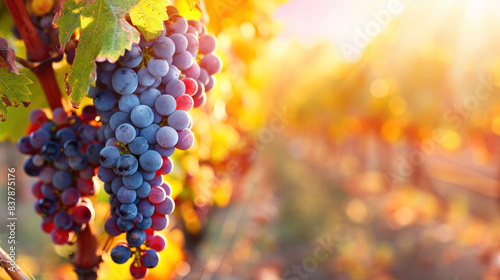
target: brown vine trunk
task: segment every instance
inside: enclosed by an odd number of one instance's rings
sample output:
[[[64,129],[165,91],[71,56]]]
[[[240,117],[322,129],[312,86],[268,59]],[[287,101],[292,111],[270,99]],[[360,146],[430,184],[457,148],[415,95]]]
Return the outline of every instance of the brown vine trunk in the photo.
[[[93,280],[97,279],[97,272],[101,259],[100,254],[98,254],[98,244],[95,233],[93,221],[90,221],[82,232],[77,233],[77,243],[78,249],[72,259],[73,264],[75,268],[75,271],[78,275],[79,280]]]

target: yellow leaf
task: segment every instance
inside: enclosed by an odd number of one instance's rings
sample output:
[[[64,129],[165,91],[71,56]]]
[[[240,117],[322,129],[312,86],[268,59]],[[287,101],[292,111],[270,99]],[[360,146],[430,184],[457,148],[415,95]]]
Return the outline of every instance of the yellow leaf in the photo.
[[[129,12],[132,22],[140,31],[143,35],[147,41],[154,39],[160,36],[160,35],[163,30],[163,21],[168,20],[168,16],[166,12],[166,7],[169,5],[168,0],[140,0],[138,4],[133,7]]]

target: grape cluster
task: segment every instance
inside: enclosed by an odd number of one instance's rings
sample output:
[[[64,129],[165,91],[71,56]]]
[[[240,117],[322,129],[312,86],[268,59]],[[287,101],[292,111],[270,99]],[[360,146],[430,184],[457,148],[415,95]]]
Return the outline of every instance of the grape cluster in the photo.
[[[159,253],[165,246],[165,238],[156,232],[165,229],[168,223],[168,216],[174,209],[174,201],[170,196],[172,191],[169,184],[163,181],[162,175],[169,174],[173,168],[173,163],[170,157],[176,148],[182,150],[190,149],[194,142],[194,136],[191,130],[192,118],[188,111],[195,105],[201,105],[206,98],[205,83],[210,90],[215,82],[213,75],[220,71],[222,66],[219,58],[212,53],[215,49],[215,43],[199,52],[198,30],[206,35],[206,29],[199,23],[189,25],[186,19],[176,14],[171,14],[160,37],[150,42],[141,38],[140,44],[133,44],[117,62],[97,62],[97,76],[96,87],[89,90],[88,96],[93,98],[94,104],[103,123],[96,133],[106,146],[100,151],[98,176],[104,183],[104,189],[110,195],[111,217],[105,222],[105,231],[112,236],[117,236],[125,232],[127,242],[114,247],[111,252],[111,257],[114,262],[121,264],[134,257],[130,269],[131,275],[135,278],[144,278],[150,268],[155,267],[159,261]],[[203,56],[200,67],[196,61],[197,56]]]
[[[45,232],[50,234],[53,242],[59,245],[70,243],[72,233],[82,231],[94,215],[92,203],[88,197],[95,193],[95,187],[92,180],[96,167],[99,163],[99,154],[103,146],[97,137],[97,124],[95,120],[97,113],[93,106],[88,106],[83,109],[81,117],[74,113],[70,116],[61,108],[55,109],[52,114],[52,120],[48,119],[44,111],[36,109],[31,112],[29,117],[32,124],[36,129],[27,136],[20,138],[17,144],[17,149],[22,153],[30,156],[24,163],[24,172],[30,176],[39,178],[33,185],[31,191],[37,199],[34,206],[36,212],[43,217],[41,227]]]

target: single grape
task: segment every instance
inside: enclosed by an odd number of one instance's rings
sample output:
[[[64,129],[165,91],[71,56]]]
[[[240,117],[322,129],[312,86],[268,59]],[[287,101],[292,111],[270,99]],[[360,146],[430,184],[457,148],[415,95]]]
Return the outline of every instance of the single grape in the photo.
[[[26,154],[35,154],[37,151],[37,149],[32,146],[29,139],[29,136],[24,136],[20,138],[17,143],[17,148],[21,153]]]
[[[147,139],[141,136],[135,138],[132,142],[128,144],[128,147],[131,153],[136,155],[140,155],[147,151],[149,148],[149,144]],[[156,131],[153,135],[153,139],[154,137],[156,143]],[[142,129],[139,135],[142,135],[143,131]],[[148,126],[151,127],[153,126]]]
[[[217,40],[214,35],[210,34],[206,34],[199,37],[199,49],[200,53],[204,54],[208,54],[214,52],[217,47]]]
[[[124,123],[128,123],[132,120],[130,120],[130,116],[128,113],[122,112],[115,112],[111,117],[109,121],[109,125],[112,130],[115,131],[118,127],[119,126]],[[126,95],[121,98],[132,96],[135,96],[133,95]]]
[[[177,106],[175,98],[171,95],[161,95],[161,96],[157,98],[154,104],[155,109],[159,114],[163,116],[167,116],[171,114],[175,111],[176,106]]]
[[[54,244],[58,245],[62,245],[66,244],[69,240],[70,237],[69,232],[68,230],[63,230],[55,228],[55,229],[52,230],[51,235],[51,239]]]
[[[135,91],[138,85],[138,77],[136,73],[132,69],[124,68],[120,68],[113,73],[112,79],[112,83],[113,89],[117,92],[122,95],[131,94]]]
[[[173,56],[173,64],[180,70],[185,70],[191,67],[194,62],[193,57],[191,53],[187,51],[183,51],[183,52],[178,53]],[[209,73],[211,72],[207,70]],[[201,66],[204,68],[206,67]]]
[[[203,86],[207,85],[209,83],[209,79],[210,75],[208,73],[206,69],[201,68],[200,71],[199,77],[197,79]],[[199,87],[199,84],[198,85]],[[201,96],[201,93],[200,94]]]
[[[131,276],[135,279],[141,279],[146,277],[148,273],[148,269],[145,267],[141,265],[142,266],[135,266],[135,263],[131,263],[130,268],[130,272]]]
[[[56,228],[59,229],[65,230],[70,229],[73,223],[73,221],[72,217],[69,213],[65,212],[58,212],[54,217],[53,221]]]
[[[192,109],[194,105],[194,102],[192,97],[186,94],[184,94],[176,98],[177,107],[175,108],[178,110],[188,111]]]
[[[172,34],[168,37],[174,42],[175,48],[175,53],[179,53],[185,51],[187,51],[186,50],[188,46],[188,41],[186,37],[182,34],[176,33]]]
[[[139,229],[145,230],[151,227],[152,223],[152,221],[151,217],[143,217],[143,220],[135,225]]]
[[[188,44],[188,46],[186,50],[191,53],[197,51],[199,47],[199,41],[197,36],[198,35],[188,31],[190,31],[190,30],[187,31],[189,32],[184,35],[187,40]],[[189,29],[189,27],[187,28]]]
[[[171,172],[173,169],[173,163],[171,159],[169,158],[163,158],[162,167],[157,171],[164,175],[171,173]]]
[[[46,160],[49,161],[53,161],[57,159],[61,154],[61,149],[60,145],[54,142],[50,141],[43,145],[41,152],[41,157]]]
[[[155,54],[157,57],[166,59],[172,57],[175,52],[175,45],[173,41],[169,38],[165,37],[160,37],[154,42],[153,46],[153,50]]]
[[[149,150],[140,156],[139,161],[140,166],[145,170],[151,172],[155,172],[160,168],[162,164],[162,160],[161,155],[157,152],[153,150]]]
[[[29,119],[31,123],[37,126],[40,126],[44,124],[47,120],[47,116],[44,111],[43,111],[39,109],[35,109],[30,112]]]
[[[152,236],[154,237],[150,240],[150,248],[157,251],[158,252],[160,252],[164,250],[167,242],[165,237],[163,235],[159,234],[159,235]]]
[[[56,136],[56,140],[58,140],[60,144],[64,144],[66,141],[71,140],[76,140],[77,138],[77,137],[74,131],[70,128],[66,127],[67,128],[62,128],[61,130],[57,131]]]
[[[147,200],[141,200],[137,206],[138,210],[138,213],[142,213],[140,214],[144,217],[149,217],[153,215],[155,211],[155,207],[153,203]]]
[[[156,77],[152,74],[150,72],[147,68],[141,68],[137,73],[139,84],[140,85],[144,87],[149,87],[153,85],[156,79]]]
[[[144,255],[141,257],[140,261],[143,266],[147,268],[153,268],[157,266],[159,262],[159,255],[156,250],[150,249],[144,251]]]
[[[183,73],[187,78],[198,79],[199,75],[200,76],[201,70],[200,66],[197,63],[193,63],[189,68],[183,71]]]
[[[106,232],[111,236],[116,236],[120,235],[123,231],[118,227],[117,222],[117,218],[113,217],[110,217],[105,223],[104,227]]]
[[[133,141],[136,136],[136,132],[135,128],[131,125],[127,123],[126,123],[119,125],[116,131],[116,139],[122,143],[127,144]]]
[[[166,196],[166,198],[161,202],[155,205],[155,212],[161,215],[166,215],[170,214],[174,211],[175,207],[175,205],[174,201],[170,196]]]
[[[129,204],[122,204],[119,209],[119,213],[121,218],[125,220],[131,220],[135,218],[138,213],[137,211],[137,207],[136,205],[132,203],[127,203]]]
[[[42,213],[47,214],[45,215],[50,215],[54,213],[56,211],[57,207],[56,201],[50,198],[42,198],[36,202],[36,204]]]
[[[216,85],[216,80],[215,75],[214,77],[213,75],[209,77],[209,81],[205,87],[205,91],[208,92],[210,92]]]
[[[174,15],[178,15],[179,13],[178,11],[174,6],[170,5],[168,7],[167,5],[167,10],[166,10],[169,17],[173,16]]]
[[[137,228],[134,228],[129,231],[128,231],[126,235],[126,239],[130,247],[138,247],[144,243],[146,238],[146,235],[144,231]]]
[[[139,105],[134,108],[131,113],[131,120],[134,125],[140,128],[144,128],[147,127],[152,124],[154,119],[154,115],[150,107],[149,107],[145,105]],[[130,143],[131,141],[127,142]]]
[[[120,216],[117,220],[117,225],[119,229],[125,232],[130,230],[132,229],[134,225],[132,221],[122,219]]]
[[[168,216],[153,214],[155,215],[151,216],[152,222],[151,228],[156,231],[161,231],[165,229],[167,227],[168,223]]]
[[[121,97],[118,103],[118,106],[121,111],[125,113],[129,113],[133,110],[132,109],[141,104],[140,103],[139,98],[135,95],[125,95]]]
[[[61,195],[61,201],[65,206],[72,207],[76,205],[79,201],[80,199],[80,195],[79,191],[73,188],[68,188],[64,190]]]
[[[161,82],[166,85],[168,82],[179,79],[180,77],[180,73],[179,69],[175,66],[174,65],[170,65],[168,73],[164,76],[162,77]]]
[[[114,262],[118,264],[122,264],[126,262],[131,258],[132,254],[132,253],[128,247],[124,245],[116,245],[111,251],[111,257]]]
[[[151,75],[155,76],[156,77],[162,77],[166,75],[168,73],[169,69],[169,65],[167,61],[163,59],[155,58],[153,58],[148,61],[147,68]]]
[[[81,178],[78,178],[77,181],[76,186],[77,184],[77,189],[84,195],[93,195],[95,192],[95,187],[92,180],[85,179]]]
[[[186,32],[188,28],[188,24],[187,20],[183,17],[179,15],[174,15],[170,16],[166,23],[167,31],[168,34],[178,33],[182,34],[186,33]]]
[[[78,156],[80,153],[81,149],[81,145],[78,141],[74,140],[69,140],[65,142],[63,146],[63,151],[66,156],[71,157]]]
[[[126,50],[124,55],[119,59],[119,63],[124,67],[129,68],[134,68],[138,66],[139,66],[142,61],[143,55],[143,53],[141,49],[137,44],[133,43],[131,48],[130,50]]]
[[[151,88],[141,93],[141,94],[139,97],[140,103],[149,107],[153,107],[157,98],[161,95],[160,91],[154,88]]]
[[[99,166],[97,173],[97,175],[100,180],[104,182],[110,182],[117,176],[113,170],[113,169],[102,167],[104,166]]]
[[[177,143],[179,139],[179,135],[177,133],[173,128],[167,126],[161,128],[157,131],[156,138],[157,142],[161,147],[165,148],[169,148],[174,147]]]
[[[94,216],[93,211],[88,205],[81,204],[73,208],[72,216],[74,221],[77,223],[81,224],[85,224],[89,222],[92,218]]]
[[[38,149],[42,148],[42,146],[50,140],[50,135],[47,131],[40,129],[39,130],[33,131],[29,136],[30,145],[34,148]]]
[[[107,111],[112,109],[116,104],[116,99],[113,93],[110,91],[106,89],[102,89],[98,91],[97,91],[93,98],[94,105],[97,110],[102,111]]]
[[[166,194],[164,189],[160,187],[152,187],[149,195],[148,198],[152,203],[157,204],[158,204],[164,201],[166,197]]]
[[[147,140],[148,144],[155,144],[156,142],[156,134],[157,132],[160,128],[160,126],[156,124],[153,124],[149,126],[140,130],[139,136],[144,138]]]
[[[52,111],[53,117],[53,122],[59,125],[60,125],[67,121],[68,115],[64,109],[62,108],[57,108]]]
[[[189,124],[190,120],[190,116],[188,115],[190,114],[185,111],[181,110],[176,110],[171,115],[170,114],[167,122],[169,126],[173,128],[178,131],[181,131],[187,128]]]
[[[222,67],[222,63],[221,59],[217,56],[213,54],[207,54],[201,59],[200,66],[206,70],[209,75],[213,75],[218,73],[221,71]]]
[[[118,190],[117,195],[118,200],[123,204],[132,203],[134,202],[137,196],[135,190],[132,190],[124,186]]]
[[[63,190],[71,186],[72,181],[72,177],[70,173],[62,171],[58,171],[54,173],[52,180],[52,185],[56,188],[60,190]]]
[[[140,187],[136,190],[136,193],[138,198],[147,198],[150,193],[151,189],[151,185],[147,182],[143,182]]]
[[[122,180],[124,186],[130,189],[135,189],[139,188],[142,184],[143,182],[143,178],[142,174],[138,171],[133,174],[134,175],[128,176],[124,176]]]
[[[191,130],[187,129],[186,130],[180,131],[178,133],[178,141],[175,146],[178,149],[182,150],[186,150],[192,147],[194,143],[195,137],[194,139],[194,135]]]

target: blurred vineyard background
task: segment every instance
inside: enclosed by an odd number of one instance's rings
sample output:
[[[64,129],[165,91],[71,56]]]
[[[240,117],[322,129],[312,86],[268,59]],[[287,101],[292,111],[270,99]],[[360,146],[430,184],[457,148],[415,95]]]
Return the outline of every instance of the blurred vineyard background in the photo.
[[[169,245],[161,254],[161,265],[152,270],[147,279],[338,279],[343,280],[500,279],[500,76],[499,3],[487,0],[408,1],[256,0],[205,0],[210,32],[217,34],[224,70],[217,78],[217,89],[210,93],[207,105],[193,112],[196,143],[190,151],[174,155],[175,171],[165,178],[174,188],[176,208],[166,235]],[[39,217],[32,211],[31,180],[21,174],[23,158],[16,152],[12,143],[26,131],[29,110],[20,107],[9,109],[10,119],[1,124],[0,173],[5,179],[8,165],[17,167],[19,265],[38,279],[75,279],[70,266],[64,263],[71,246],[53,246],[39,228]],[[22,43],[11,35],[12,22],[4,3],[0,3],[0,37],[7,38],[19,57],[24,55]],[[127,265],[119,266],[107,259],[101,266],[98,279],[128,279]],[[106,194],[101,190],[95,203],[101,242],[107,240],[102,225],[108,210]],[[46,106],[40,87],[35,84],[30,86],[33,93],[31,108]],[[200,11],[190,11],[186,1],[179,0],[174,3],[185,16],[200,19]],[[6,246],[5,212],[0,210],[0,246]],[[70,67],[63,61],[54,64],[63,91],[64,72]],[[26,70],[20,70],[35,81],[36,77]],[[0,196],[5,201],[5,189]]]

